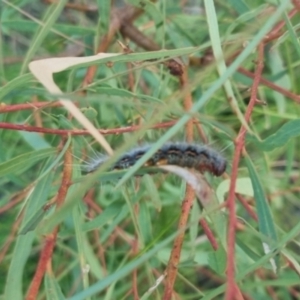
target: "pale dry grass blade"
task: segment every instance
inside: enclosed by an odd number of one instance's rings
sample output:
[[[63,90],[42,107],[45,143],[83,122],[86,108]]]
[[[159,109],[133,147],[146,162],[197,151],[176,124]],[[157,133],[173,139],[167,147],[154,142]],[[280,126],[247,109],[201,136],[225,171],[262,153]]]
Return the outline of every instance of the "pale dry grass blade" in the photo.
[[[121,54],[115,53],[101,53],[92,56],[84,57],[73,57],[53,58],[45,59],[34,61],[29,64],[29,68],[31,72],[40,82],[51,94],[63,95],[63,93],[53,80],[53,73],[60,72],[68,68],[84,63],[92,62],[100,59],[115,56]],[[110,146],[104,137],[73,103],[72,101],[65,97],[60,97],[59,100],[68,111],[81,123],[83,127],[87,129],[90,133],[99,143],[105,150],[108,154],[112,155],[113,152]]]

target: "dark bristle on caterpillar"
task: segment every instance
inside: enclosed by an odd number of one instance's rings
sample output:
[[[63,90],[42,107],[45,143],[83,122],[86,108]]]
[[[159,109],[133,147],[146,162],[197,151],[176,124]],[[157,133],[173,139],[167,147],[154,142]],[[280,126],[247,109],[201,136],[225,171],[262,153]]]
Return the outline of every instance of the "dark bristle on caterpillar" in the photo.
[[[165,165],[176,165],[181,167],[192,168],[202,173],[207,171],[216,176],[220,176],[225,172],[227,163],[224,157],[209,146],[185,143],[167,143],[160,148],[143,166],[147,167]],[[111,170],[117,170],[126,169],[133,166],[137,161],[140,158],[153,146],[147,144],[146,146],[138,147],[133,149],[128,152],[123,154],[115,164],[111,168]],[[89,173],[96,170],[109,159],[109,156],[100,156],[92,160],[89,165],[85,167],[85,172]]]

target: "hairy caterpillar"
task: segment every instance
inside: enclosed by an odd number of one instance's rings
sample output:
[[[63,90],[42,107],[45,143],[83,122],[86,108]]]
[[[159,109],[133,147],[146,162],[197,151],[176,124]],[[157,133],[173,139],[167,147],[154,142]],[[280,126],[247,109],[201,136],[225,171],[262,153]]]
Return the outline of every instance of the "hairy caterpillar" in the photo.
[[[208,146],[185,143],[167,143],[160,148],[144,165],[145,167],[167,165],[176,165],[181,167],[192,168],[201,172],[202,173],[207,171],[217,176],[222,175],[226,169],[226,161],[224,157],[216,151]],[[117,162],[115,162],[111,169],[114,170],[126,169],[134,165],[138,159],[142,157],[151,147],[151,145],[147,145],[145,146],[137,147],[122,155]],[[108,160],[110,156],[101,156],[93,159],[85,169],[86,172],[92,172],[99,168],[102,164]]]

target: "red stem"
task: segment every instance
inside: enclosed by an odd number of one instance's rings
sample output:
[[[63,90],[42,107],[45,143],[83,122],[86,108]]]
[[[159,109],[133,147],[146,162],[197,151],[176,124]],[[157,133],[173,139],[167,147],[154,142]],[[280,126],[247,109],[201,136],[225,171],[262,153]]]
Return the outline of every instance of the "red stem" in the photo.
[[[182,202],[180,219],[178,226],[178,230],[180,233],[175,239],[167,267],[166,271],[167,273],[166,283],[163,298],[165,300],[170,300],[172,297],[173,289],[177,275],[177,267],[179,263],[181,252],[185,231],[187,224],[189,213],[193,203],[195,194],[193,188],[187,184],[187,187],[184,201]],[[186,133],[187,141],[190,142],[193,140],[193,120],[190,120],[186,126]],[[184,107],[186,111],[190,110],[192,106],[192,97],[188,89],[184,98]],[[187,68],[184,68],[184,71],[179,78],[180,80],[181,89],[183,90],[187,87],[188,79]]]
[[[212,246],[215,251],[218,250],[219,247],[216,238],[214,236],[212,231],[208,225],[208,224],[204,218],[201,218],[199,222],[201,225],[204,231],[204,232]]]
[[[26,300],[33,300],[37,299],[39,288],[41,284],[42,280],[47,268],[47,266],[51,261],[53,251],[55,246],[57,234],[60,227],[56,226],[52,233],[45,237],[45,243],[40,255],[40,257],[35,273],[30,285],[27,293]],[[61,183],[56,199],[56,209],[62,205],[67,194],[68,188],[69,188],[72,176],[72,157],[71,148],[70,146],[65,155],[63,176]]]
[[[0,122],[0,128],[11,130],[18,130],[22,131],[35,132],[51,134],[61,135],[65,136],[69,134],[74,135],[88,135],[90,134],[88,130],[80,129],[57,129],[45,128],[20,124],[15,124],[4,122]],[[129,132],[136,131],[142,128],[144,126],[135,125],[131,126],[112,129],[100,129],[99,132],[104,135],[115,134],[119,134]],[[177,120],[173,120],[175,121],[170,121],[162,123],[157,124],[149,128],[154,129],[165,128],[170,127],[176,124]]]
[[[260,78],[260,83],[274,90],[291,99],[297,102],[298,103],[300,103],[300,96],[289,91],[283,88],[264,78]],[[237,70],[241,73],[253,79],[254,77],[255,79],[255,74],[241,67]]]
[[[232,170],[230,185],[227,202],[229,213],[228,243],[227,264],[227,281],[226,300],[231,300],[238,299],[236,295],[240,295],[239,290],[235,281],[235,238],[236,224],[235,201],[235,189],[236,181],[238,173],[238,168],[240,159],[245,143],[246,128],[242,125],[238,135],[235,141],[235,151],[233,159]],[[264,44],[265,43],[261,42],[258,47],[258,61],[252,88],[250,101],[245,114],[245,118],[246,122],[249,122],[257,97],[257,91],[259,84],[261,75],[263,68],[264,48]]]
[[[24,103],[11,105],[7,105],[4,103],[0,103],[0,113],[14,112],[17,111],[35,109],[48,108],[55,107],[59,107],[63,105],[59,102],[35,102],[33,103]]]

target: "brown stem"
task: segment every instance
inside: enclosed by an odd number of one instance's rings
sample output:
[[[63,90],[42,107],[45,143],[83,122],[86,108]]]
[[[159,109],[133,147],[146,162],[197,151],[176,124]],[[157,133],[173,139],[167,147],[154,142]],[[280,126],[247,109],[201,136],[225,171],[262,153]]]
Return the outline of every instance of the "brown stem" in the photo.
[[[153,40],[149,38],[145,35],[132,24],[130,22],[129,24],[125,24],[121,27],[120,31],[123,35],[127,37],[133,42],[140,47],[146,50],[151,51],[156,51],[161,49],[159,45],[156,44]]]
[[[105,52],[110,44],[113,38],[120,29],[123,24],[129,23],[143,13],[143,10],[141,9],[130,6],[126,6],[125,8],[117,9],[113,9],[112,14],[110,25],[109,30],[108,28],[108,33],[104,35],[101,41],[97,50],[97,53]],[[97,66],[95,65],[89,67],[85,76],[82,86],[85,87],[89,85],[92,82],[97,70]]]
[[[172,298],[173,287],[174,285],[177,273],[177,266],[180,259],[180,255],[184,237],[185,231],[184,229],[187,223],[190,210],[192,206],[194,197],[194,190],[188,186],[186,192],[185,198],[182,203],[182,211],[179,222],[178,229],[180,231],[174,242],[174,243],[169,261],[166,272],[167,274],[167,279],[164,292],[163,300],[168,300]]]

